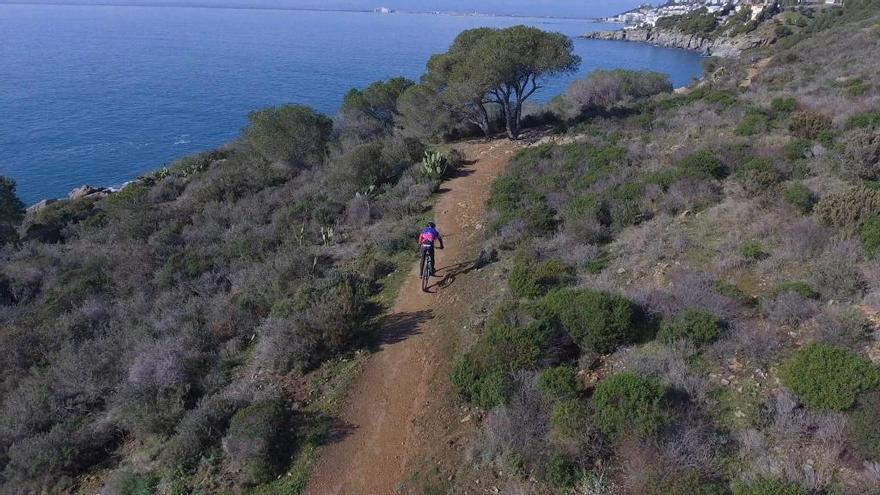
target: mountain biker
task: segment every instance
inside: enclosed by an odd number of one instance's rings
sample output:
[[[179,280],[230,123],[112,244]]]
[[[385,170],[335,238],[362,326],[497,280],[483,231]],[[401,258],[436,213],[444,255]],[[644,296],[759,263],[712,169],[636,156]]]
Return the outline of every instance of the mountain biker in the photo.
[[[420,263],[419,276],[422,277],[424,270],[425,257],[426,253],[430,253],[431,257],[435,260],[435,267],[436,265],[436,260],[434,252],[434,243],[439,241],[439,248],[444,249],[443,239],[437,230],[435,223],[429,222],[425,228],[421,232],[418,239],[420,258]],[[432,266],[432,271],[431,275],[434,276],[435,272]]]

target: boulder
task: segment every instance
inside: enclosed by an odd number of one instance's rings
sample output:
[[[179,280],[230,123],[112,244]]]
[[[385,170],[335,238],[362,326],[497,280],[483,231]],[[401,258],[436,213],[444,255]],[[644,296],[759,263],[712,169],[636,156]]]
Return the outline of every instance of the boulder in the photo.
[[[88,185],[84,185],[74,189],[68,194],[68,198],[72,200],[87,198],[94,198],[96,199],[105,197],[111,193],[110,189],[101,187],[97,188]]]

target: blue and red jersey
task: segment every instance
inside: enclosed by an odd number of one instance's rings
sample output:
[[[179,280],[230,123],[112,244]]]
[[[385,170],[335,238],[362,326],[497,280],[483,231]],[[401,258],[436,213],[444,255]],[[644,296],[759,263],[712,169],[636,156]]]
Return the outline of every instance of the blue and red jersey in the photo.
[[[435,229],[430,227],[425,227],[422,231],[419,236],[418,241],[420,245],[429,245],[433,246],[434,243],[440,236],[439,232]]]

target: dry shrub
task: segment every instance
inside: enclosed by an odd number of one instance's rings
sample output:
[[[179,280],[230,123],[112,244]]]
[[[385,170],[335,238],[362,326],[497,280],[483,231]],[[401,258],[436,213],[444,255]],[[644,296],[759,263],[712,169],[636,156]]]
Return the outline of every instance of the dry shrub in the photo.
[[[875,129],[860,129],[852,132],[844,139],[844,155],[850,167],[850,171],[859,178],[866,180],[875,180],[880,179],[880,132]]]
[[[811,286],[816,287],[821,296],[825,299],[840,300],[846,300],[858,296],[863,292],[865,285],[859,266],[861,259],[861,247],[857,241],[851,240],[847,241],[839,241],[827,247],[824,253],[809,266]]]
[[[486,419],[484,429],[485,441],[483,445],[483,455],[488,459],[521,466],[528,471],[535,470],[550,458],[553,452],[548,440],[550,429],[549,421],[550,411],[541,391],[537,388],[535,374],[528,372],[520,372],[514,375],[512,390],[507,404],[490,411]]]

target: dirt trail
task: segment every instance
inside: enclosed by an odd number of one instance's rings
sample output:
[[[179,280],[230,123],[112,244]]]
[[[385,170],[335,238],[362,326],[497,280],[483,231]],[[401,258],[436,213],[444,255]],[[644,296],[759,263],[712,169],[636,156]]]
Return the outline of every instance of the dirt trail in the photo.
[[[323,448],[314,467],[306,495],[391,495],[406,476],[406,464],[413,460],[419,448],[414,424],[429,404],[429,382],[436,372],[438,360],[444,358],[443,349],[455,329],[444,328],[438,312],[449,313],[469,303],[456,296],[455,277],[472,264],[474,240],[482,235],[480,222],[491,182],[501,172],[516,145],[506,141],[464,143],[459,147],[469,163],[457,177],[443,184],[442,193],[435,207],[436,223],[446,242],[446,249],[437,253],[438,277],[428,293],[422,293],[417,275],[417,262],[402,286],[383,330],[382,348],[369,358],[363,371],[354,383],[340,419],[328,445]]]

